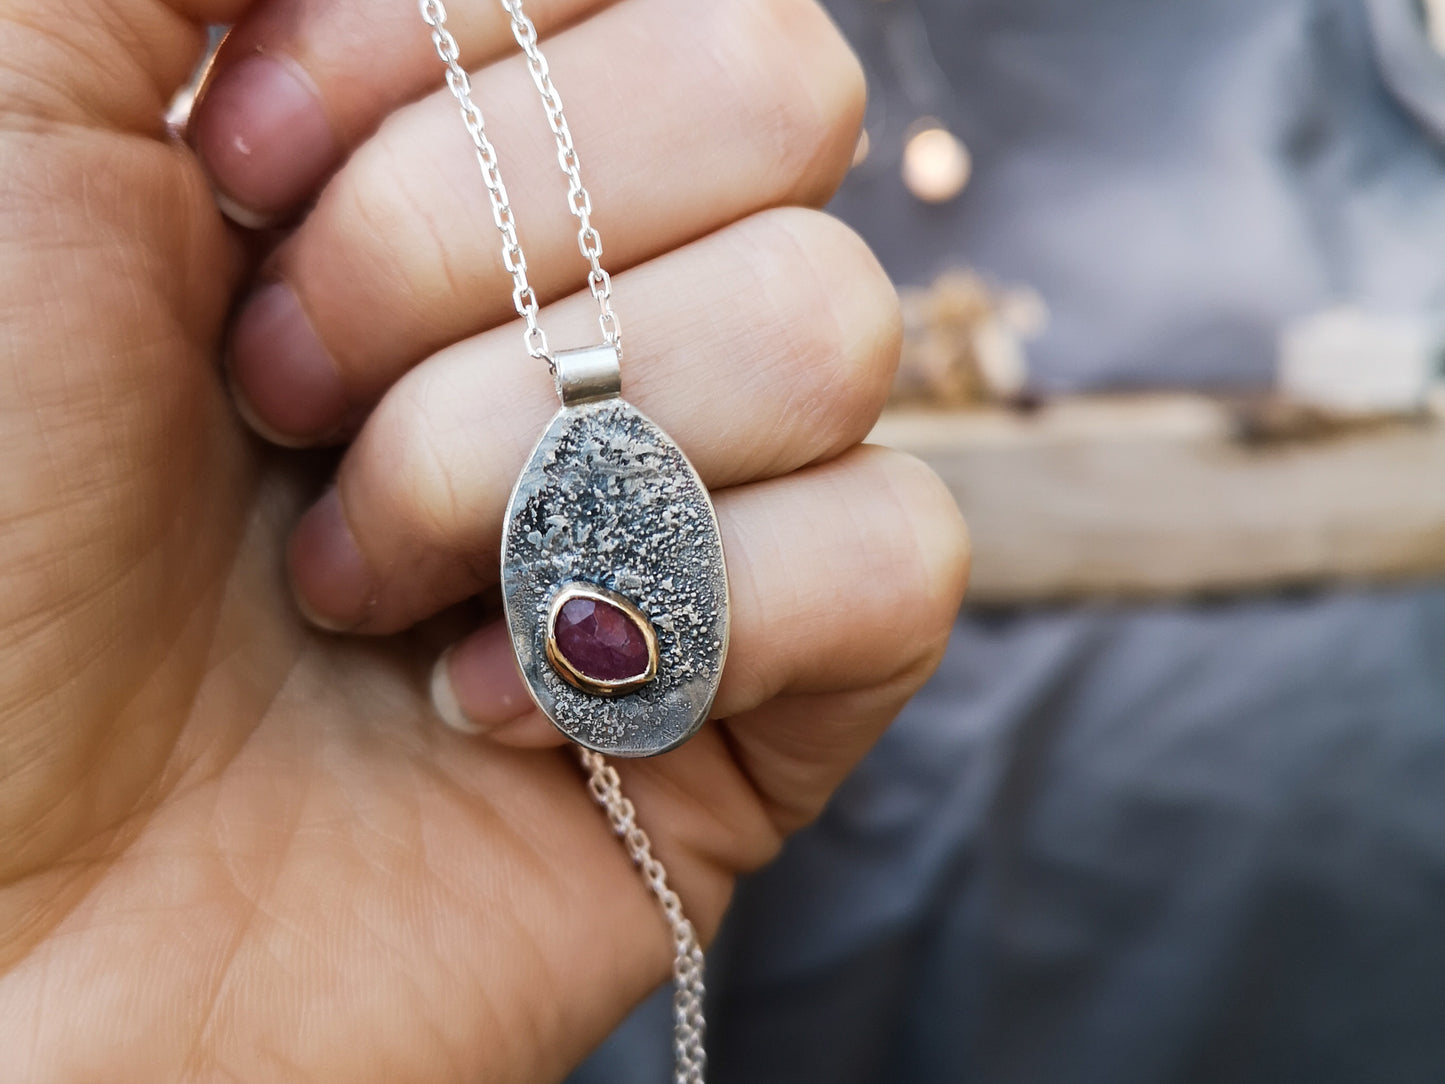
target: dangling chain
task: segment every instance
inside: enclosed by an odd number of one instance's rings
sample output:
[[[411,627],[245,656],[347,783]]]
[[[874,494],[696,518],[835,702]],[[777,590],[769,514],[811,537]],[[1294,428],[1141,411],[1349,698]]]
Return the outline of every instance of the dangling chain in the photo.
[[[600,753],[579,749],[583,767],[589,773],[588,786],[593,798],[606,811],[607,817],[661,907],[672,932],[674,952],[673,974],[674,1080],[677,1084],[701,1084],[704,1078],[705,1062],[704,1039],[704,956],[692,924],[684,915],[679,897],[668,885],[664,867],[652,854],[650,839],[636,823],[634,806],[621,792],[619,775]]]
[[[650,837],[637,825],[635,807],[622,793],[618,774],[599,753],[579,750],[589,789],[662,909],[671,931],[674,951],[673,975],[674,1081],[678,1084],[700,1084],[704,1079],[704,956],[692,924],[684,914],[678,895],[668,886],[665,867],[652,855]],[[446,12],[441,0],[420,0],[421,17],[432,30],[432,41],[446,68],[446,85],[457,100],[465,127],[472,141],[490,199],[493,218],[503,240],[503,262],[514,281],[513,304],[526,325],[524,339],[529,355],[552,365],[552,354],[538,320],[538,300],[527,278],[527,263],[516,233],[515,220],[499,170],[496,152],[485,131],[483,115],[471,97],[470,77],[460,63],[458,42],[446,27]],[[540,94],[556,141],[558,162],[569,182],[568,208],[579,221],[578,247],[590,266],[587,283],[599,309],[599,325],[606,342],[620,350],[620,323],[611,306],[611,280],[599,261],[603,250],[599,233],[590,223],[591,199],[580,178],[580,164],[563,111],[561,98],[552,83],[546,61],[540,51],[535,26],[522,10],[522,0],[499,0],[511,20],[512,33],[524,52],[532,79]]]

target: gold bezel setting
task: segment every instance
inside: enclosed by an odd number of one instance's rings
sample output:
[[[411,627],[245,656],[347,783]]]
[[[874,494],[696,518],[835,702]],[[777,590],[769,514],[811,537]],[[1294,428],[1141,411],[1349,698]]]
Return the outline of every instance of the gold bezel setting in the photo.
[[[548,662],[559,675],[575,688],[599,696],[616,697],[628,694],[650,683],[657,677],[659,653],[656,633],[650,621],[631,600],[615,592],[590,583],[576,582],[566,585],[555,595],[549,608],[545,631],[545,651]],[[575,599],[586,599],[607,604],[621,610],[642,634],[647,649],[648,663],[643,674],[619,680],[598,680],[579,671],[561,651],[556,641],[556,623],[563,606]]]

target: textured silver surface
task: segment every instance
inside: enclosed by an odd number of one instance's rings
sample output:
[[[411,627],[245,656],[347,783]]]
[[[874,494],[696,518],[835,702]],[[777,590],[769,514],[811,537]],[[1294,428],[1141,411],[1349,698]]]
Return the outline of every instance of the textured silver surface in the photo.
[[[617,398],[560,409],[537,445],[513,492],[505,520],[502,557],[502,586],[508,624],[517,658],[535,701],[565,735],[587,748],[614,756],[636,757],[658,754],[681,744],[703,724],[715,696],[726,654],[728,637],[727,583],[720,535],[708,494],[684,454],[658,427],[625,401]],[[554,595],[574,580],[593,583],[630,598],[652,624],[658,637],[659,665],[656,679],[634,693],[611,699],[576,690],[553,670],[545,656],[545,620]]]

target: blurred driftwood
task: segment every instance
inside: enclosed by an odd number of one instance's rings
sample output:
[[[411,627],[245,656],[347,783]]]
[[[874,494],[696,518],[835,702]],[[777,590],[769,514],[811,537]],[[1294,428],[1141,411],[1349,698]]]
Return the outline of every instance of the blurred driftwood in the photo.
[[[1064,398],[1025,414],[1001,408],[966,410],[895,409],[884,416],[871,438],[926,459],[944,477],[968,519],[975,544],[971,601],[985,605],[1098,597],[1172,597],[1343,581],[1378,581],[1445,576],[1445,409],[1413,417],[1260,431],[1258,415],[1201,395]]]

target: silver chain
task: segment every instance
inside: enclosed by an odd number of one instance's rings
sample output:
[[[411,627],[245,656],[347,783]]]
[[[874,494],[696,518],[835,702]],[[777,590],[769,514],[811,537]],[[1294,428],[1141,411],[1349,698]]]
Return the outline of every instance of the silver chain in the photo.
[[[674,1084],[702,1084],[706,1065],[704,1045],[704,956],[692,924],[682,911],[681,900],[668,884],[665,868],[652,854],[649,836],[637,824],[635,807],[622,793],[619,774],[602,755],[585,749],[579,751],[592,797],[605,811],[609,821],[660,906],[671,930],[674,950],[673,974]]]
[[[431,29],[431,37],[438,56],[446,66],[446,85],[459,104],[461,116],[474,148],[490,200],[494,222],[503,239],[503,262],[514,281],[513,304],[525,323],[524,340],[529,355],[554,367],[545,331],[539,325],[537,296],[527,277],[527,261],[517,236],[515,219],[500,172],[495,148],[486,134],[483,114],[472,98],[470,76],[461,65],[459,44],[446,26],[446,12],[442,0],[420,0],[421,17]],[[548,64],[539,47],[536,27],[523,10],[522,0],[498,0],[510,18],[513,36],[523,51],[531,78],[539,93],[555,140],[558,164],[568,181],[568,209],[578,221],[577,245],[589,265],[588,287],[599,308],[598,322],[605,342],[621,352],[621,324],[611,305],[611,279],[600,263],[603,250],[600,234],[591,222],[592,200],[580,177],[580,161],[564,114],[562,100],[550,76]]]
[[[685,915],[678,894],[668,886],[665,867],[653,856],[649,837],[637,823],[635,806],[622,793],[619,775],[601,754],[579,749],[589,788],[659,905],[671,931],[674,952],[673,1043],[675,1084],[703,1084],[705,1071],[704,956],[693,925]],[[462,119],[472,141],[490,199],[493,219],[503,239],[503,261],[514,282],[513,303],[526,325],[524,341],[529,354],[555,368],[545,333],[539,325],[537,296],[527,277],[527,263],[517,235],[515,220],[500,172],[495,148],[487,137],[482,112],[472,99],[470,77],[460,63],[460,48],[446,25],[446,12],[441,0],[420,0],[419,6],[437,52],[446,67],[446,85],[459,104]],[[540,94],[556,142],[558,163],[569,182],[568,207],[579,223],[577,246],[590,265],[587,284],[599,308],[599,325],[606,342],[621,351],[621,325],[611,306],[611,279],[601,264],[602,241],[591,221],[591,199],[580,178],[580,162],[546,61],[539,48],[536,27],[522,10],[522,0],[498,0],[511,19],[512,32],[525,55],[531,77]]]

